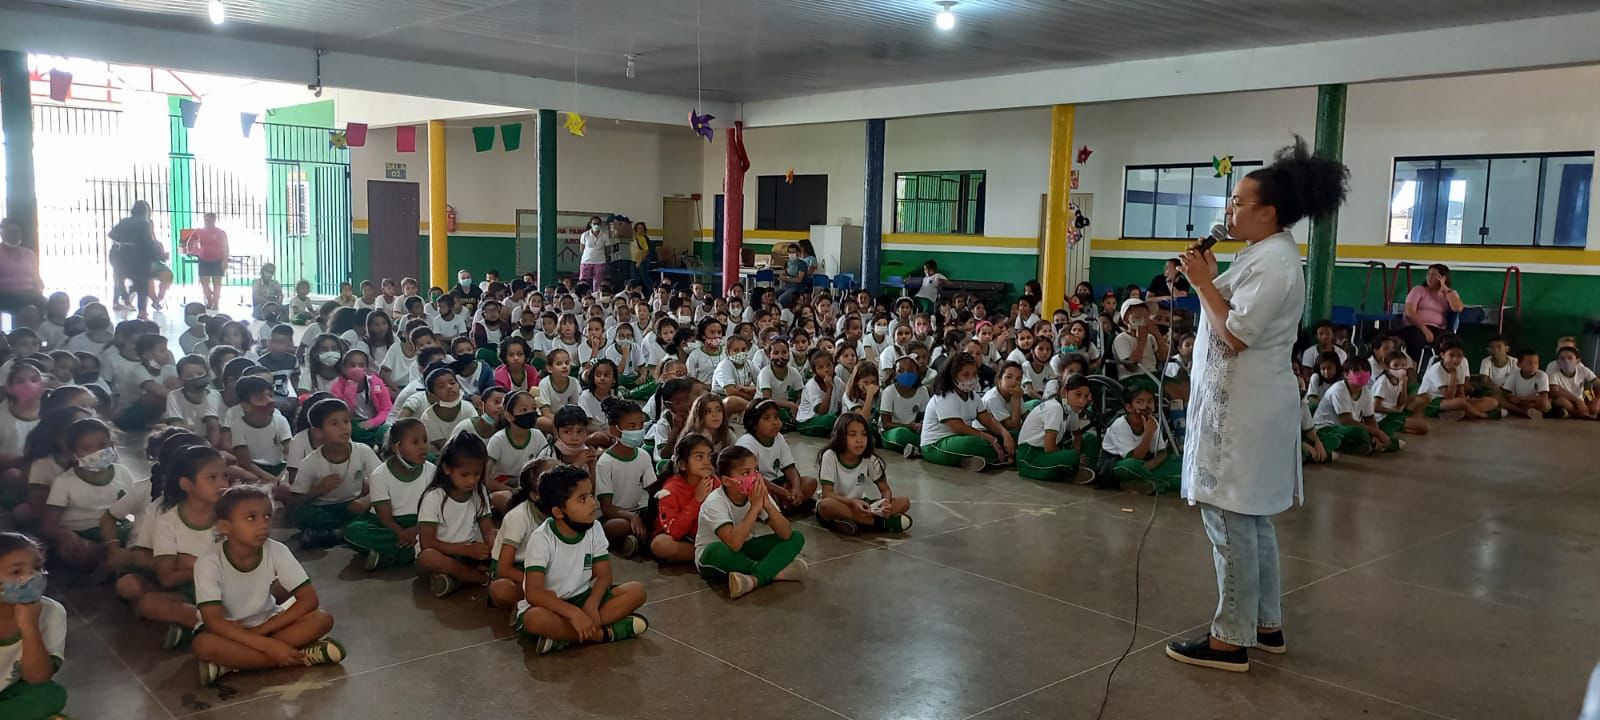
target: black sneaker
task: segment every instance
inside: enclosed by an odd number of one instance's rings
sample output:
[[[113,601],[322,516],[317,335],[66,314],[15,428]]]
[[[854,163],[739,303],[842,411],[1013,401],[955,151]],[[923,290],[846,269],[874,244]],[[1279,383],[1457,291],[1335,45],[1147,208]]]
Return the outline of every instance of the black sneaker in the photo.
[[[1262,651],[1274,654],[1285,654],[1287,650],[1283,632],[1280,629],[1269,632],[1262,632],[1258,630],[1257,635],[1257,644],[1256,648]]]
[[[1166,656],[1181,663],[1202,667],[1233,672],[1246,672],[1251,668],[1247,652],[1243,647],[1228,651],[1212,649],[1209,644],[1209,634],[1193,640],[1183,640],[1170,642],[1166,649]]]

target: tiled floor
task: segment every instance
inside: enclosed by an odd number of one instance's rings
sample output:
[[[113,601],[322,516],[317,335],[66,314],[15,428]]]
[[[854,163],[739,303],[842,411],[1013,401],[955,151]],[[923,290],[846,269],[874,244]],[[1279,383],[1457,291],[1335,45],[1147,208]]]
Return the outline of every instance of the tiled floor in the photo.
[[[57,582],[73,620],[62,679],[72,693],[68,711],[77,717],[341,717],[760,718],[1093,718],[1111,665],[1129,642],[1134,610],[1134,555],[1152,508],[1151,498],[1024,481],[1009,471],[974,475],[893,458],[888,461],[896,492],[913,497],[917,525],[907,537],[840,538],[803,523],[813,573],[805,585],[778,585],[734,602],[687,570],[617,560],[618,579],[646,581],[652,630],[641,639],[539,657],[512,636],[503,613],[486,608],[481,589],[436,601],[406,569],[367,575],[340,549],[302,555],[351,655],[343,666],[228,676],[217,690],[199,688],[190,656],[160,651],[158,628],[135,623],[106,587]],[[1176,665],[1161,654],[1167,638],[1196,632],[1208,622],[1215,600],[1209,548],[1195,511],[1170,498],[1161,500],[1143,551],[1138,633],[1112,685],[1107,718],[1571,718],[1577,714],[1588,673],[1600,657],[1600,552],[1600,482],[1588,468],[1600,424],[1509,422],[1445,426],[1398,456],[1348,461],[1307,471],[1308,504],[1276,518],[1282,547],[1289,655],[1254,657],[1251,673],[1236,675]],[[794,439],[803,471],[814,468],[816,441]]]

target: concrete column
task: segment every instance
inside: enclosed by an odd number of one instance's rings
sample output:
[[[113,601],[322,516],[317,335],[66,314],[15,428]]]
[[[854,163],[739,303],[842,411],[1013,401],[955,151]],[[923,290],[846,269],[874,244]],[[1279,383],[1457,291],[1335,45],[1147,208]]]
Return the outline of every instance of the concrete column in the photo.
[[[5,164],[6,180],[5,217],[20,224],[23,232],[22,245],[38,251],[38,219],[33,152],[33,124],[27,54],[19,51],[5,50],[0,52],[0,122],[5,138]]]
[[[538,235],[539,242],[538,281],[541,287],[555,284],[557,280],[558,234],[557,202],[557,112],[552,109],[540,109],[538,124],[538,218],[539,222]]]
[[[883,191],[885,179],[885,153],[886,121],[882,119],[871,119],[866,122],[864,229],[861,257],[861,285],[876,297],[880,284],[883,231]]]
[[[724,234],[722,246],[721,280],[720,287],[723,292],[740,281],[739,271],[741,266],[743,213],[743,185],[745,174],[750,165],[742,141],[742,122],[736,122],[727,132],[724,190]]]
[[[1051,112],[1051,138],[1043,252],[1040,259],[1039,275],[1043,296],[1040,300],[1039,315],[1047,318],[1057,309],[1063,308],[1066,289],[1068,254],[1067,237],[1071,214],[1069,210],[1073,136],[1075,119],[1075,105],[1054,105]]]
[[[1319,320],[1331,318],[1334,275],[1336,260],[1337,212],[1325,219],[1313,222],[1306,254],[1306,307],[1302,323],[1308,328]],[[1342,162],[1346,111],[1347,87],[1344,83],[1319,86],[1314,146],[1314,151],[1317,156]]]

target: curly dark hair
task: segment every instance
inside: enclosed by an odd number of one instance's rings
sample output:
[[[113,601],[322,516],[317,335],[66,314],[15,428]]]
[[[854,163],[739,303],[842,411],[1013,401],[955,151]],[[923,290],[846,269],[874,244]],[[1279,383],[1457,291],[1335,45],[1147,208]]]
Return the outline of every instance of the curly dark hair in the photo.
[[[1272,163],[1245,176],[1258,183],[1261,204],[1275,207],[1279,225],[1286,228],[1307,217],[1317,220],[1330,216],[1342,205],[1348,191],[1349,169],[1339,161],[1315,156],[1301,136],[1295,135],[1294,143],[1278,150],[1274,155]]]

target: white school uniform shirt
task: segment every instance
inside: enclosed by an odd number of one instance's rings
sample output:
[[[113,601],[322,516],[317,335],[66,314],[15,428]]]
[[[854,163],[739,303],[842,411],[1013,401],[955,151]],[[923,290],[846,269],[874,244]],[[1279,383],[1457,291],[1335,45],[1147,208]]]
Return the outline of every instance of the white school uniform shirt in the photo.
[[[841,410],[843,391],[842,382],[835,377],[830,391],[825,392],[818,381],[814,378],[807,381],[798,404],[797,421],[805,422],[819,415],[837,414]]]
[[[404,352],[404,347],[402,343],[396,342],[389,349],[381,361],[380,368],[390,370],[389,380],[392,385],[403,387],[409,383],[411,378],[418,374],[414,355],[408,358]]]
[[[654,367],[659,366],[661,362],[673,354],[660,344],[654,333],[645,336],[642,346],[644,351],[644,364]]]
[[[921,422],[923,418],[923,413],[929,402],[929,393],[927,388],[919,384],[908,398],[899,393],[898,383],[880,391],[879,413],[889,413],[894,422],[902,424]]]
[[[570,343],[565,342],[559,335],[551,342],[548,352],[558,349],[564,350],[569,354],[569,359],[574,366],[580,365],[580,350],[585,343],[581,336],[576,338]]]
[[[155,557],[188,555],[197,559],[205,556],[219,539],[212,526],[198,527],[189,524],[181,515],[182,503],[168,510],[160,510],[151,522],[151,548]]]
[[[1399,407],[1400,400],[1404,393],[1406,380],[1403,375],[1401,380],[1397,381],[1392,378],[1386,373],[1373,375],[1373,380],[1369,386],[1368,393],[1373,396],[1374,410],[1380,399],[1384,407],[1395,408],[1399,411],[1404,410]]]
[[[444,488],[436,487],[424,492],[419,502],[417,525],[436,525],[436,540],[447,543],[468,544],[483,541],[478,520],[491,515],[491,506],[486,502],[480,504],[476,493],[462,502],[449,497]],[[419,555],[423,548],[420,543],[415,547]]]
[[[197,560],[194,569],[195,600],[197,606],[220,605],[226,618],[246,628],[254,628],[266,622],[285,608],[277,603],[271,590],[275,581],[291,594],[311,582],[303,567],[284,543],[269,538],[263,547],[260,561],[252,568],[241,568],[225,555],[226,541],[215,543],[207,554]]]
[[[1355,423],[1363,423],[1369,418],[1375,417],[1375,402],[1374,393],[1365,388],[1359,399],[1354,397],[1345,381],[1342,380],[1331,386],[1316,410],[1313,423],[1316,428],[1340,425],[1340,414],[1350,414]]]
[[[1121,371],[1125,373],[1147,373],[1154,374],[1158,368],[1159,358],[1157,343],[1154,337],[1145,336],[1145,350],[1141,360],[1136,364],[1137,370],[1132,370],[1122,367]],[[1114,357],[1119,361],[1128,360],[1132,356],[1135,349],[1135,337],[1127,332],[1120,332],[1113,342]]]
[[[1306,398],[1314,399],[1319,401],[1333,384],[1328,381],[1319,373],[1313,372],[1307,382],[1307,389],[1305,395]]]
[[[648,487],[656,481],[653,463],[648,453],[637,449],[632,459],[619,458],[610,449],[597,459],[595,489],[597,497],[611,496],[613,505],[621,509],[638,512],[646,508],[649,501]]]
[[[545,588],[563,600],[574,598],[590,590],[593,584],[593,568],[595,563],[609,560],[609,543],[604,533],[593,527],[575,537],[564,536],[555,527],[553,519],[548,519],[530,532],[522,545],[524,572],[543,572]],[[518,604],[518,614],[524,613],[533,606],[524,597]]]
[[[802,372],[792,367],[785,367],[786,375],[780,379],[770,365],[760,370],[756,384],[759,391],[771,391],[771,398],[789,401],[797,400],[805,386],[805,380]]]
[[[1118,457],[1125,457],[1137,448],[1142,435],[1134,432],[1125,415],[1121,415],[1109,427],[1103,440],[1102,451]],[[1157,417],[1151,416],[1145,422],[1155,424],[1155,432],[1148,451],[1152,454],[1165,450],[1166,440]]]
[[[205,430],[204,420],[208,418],[216,419],[220,422],[222,415],[222,400],[219,391],[209,388],[204,389],[202,399],[198,402],[191,402],[183,390],[176,390],[169,393],[166,410],[166,419],[178,418],[183,426],[203,437]]]
[[[944,274],[936,272],[932,275],[925,276],[922,281],[915,297],[930,300],[937,304],[939,291],[942,286],[949,280]]]
[[[41,321],[35,331],[43,346],[51,350],[60,349],[66,341],[64,327],[46,319]]]
[[[1298,427],[1300,409],[1298,382],[1285,358],[1290,358],[1304,307],[1305,281],[1293,235],[1284,231],[1242,248],[1214,284],[1233,308],[1223,324],[1248,347],[1236,353],[1218,338],[1210,313],[1200,313],[1192,374],[1182,472],[1182,496],[1192,504],[1204,503],[1241,514],[1272,515],[1287,509],[1304,497]]]
[[[964,398],[956,390],[940,395],[930,396],[923,418],[923,426],[919,444],[925,446],[956,435],[943,421],[949,419],[961,419],[969,425],[976,425],[979,413],[985,411],[981,396],[975,392]]]
[[[544,434],[537,429],[529,430],[529,439],[519,447],[510,437],[507,430],[503,429],[490,438],[487,447],[490,463],[488,478],[517,477],[525,464],[531,459],[539,456],[549,444]]]
[[[326,458],[325,453],[328,448],[326,444],[311,453],[302,461],[294,482],[291,487],[292,492],[302,495],[309,493],[313,486],[327,476],[336,475],[341,476],[341,483],[327,494],[309,499],[313,505],[328,505],[348,503],[362,496],[367,481],[382,464],[373,450],[365,444],[351,442],[351,456],[344,462],[334,463]]]
[[[1090,421],[1074,412],[1056,398],[1039,404],[1025,418],[1020,428],[1017,443],[1021,445],[1044,448],[1046,431],[1055,430],[1058,447],[1065,445],[1070,448],[1070,434],[1087,429],[1091,426]]]
[[[1479,375],[1485,376],[1493,383],[1494,387],[1503,387],[1510,378],[1518,373],[1516,359],[1508,357],[1508,361],[1504,367],[1498,367],[1494,365],[1492,356],[1483,358],[1480,363],[1479,370]]]
[[[128,542],[130,548],[153,549],[153,535],[154,515],[160,511],[159,505],[153,502],[150,496],[150,479],[137,481],[132,489],[116,500],[107,510],[114,518],[131,520],[132,526]]]
[[[1301,357],[1301,365],[1308,368],[1315,370],[1317,361],[1323,351],[1315,344],[1303,350]],[[1346,351],[1336,344],[1332,349],[1338,356],[1341,367],[1347,359],[1348,355]]]
[[[994,418],[998,422],[1003,422],[1009,419],[1011,414],[1008,400],[1003,397],[997,387],[991,387],[982,397],[983,406]]]
[[[47,488],[51,486],[57,477],[69,469],[59,464],[52,455],[34,460],[30,465],[28,472],[28,485],[35,485]]]
[[[1042,369],[1035,370],[1031,362],[1021,361],[1023,380],[1023,386],[1031,388],[1037,393],[1047,397],[1053,393],[1054,383],[1058,378],[1060,373],[1047,361]]]
[[[1519,398],[1535,396],[1542,393],[1548,393],[1550,386],[1549,376],[1543,371],[1536,370],[1532,377],[1524,377],[1519,371],[1512,374],[1501,386],[1510,396]]]
[[[358,336],[354,329],[345,331],[338,337],[345,342],[348,350],[360,350],[365,353],[370,357],[371,355],[369,347],[367,343]]]
[[[205,345],[206,337],[203,332],[198,336],[187,330],[178,337],[178,343],[181,350],[186,354],[205,354],[206,350]]]
[[[775,436],[770,444],[765,444],[747,432],[734,441],[736,445],[748,449],[756,456],[758,469],[766,480],[777,482],[784,476],[784,469],[795,466],[795,460],[788,442],[781,433]]]
[[[603,408],[603,400],[595,395],[592,390],[584,389],[579,397],[577,404],[584,409],[588,416],[591,430],[598,431],[604,430],[609,424],[608,418]],[[611,397],[620,397],[616,394]]]
[[[287,419],[274,409],[269,423],[263,427],[257,427],[244,420],[244,406],[240,405],[225,410],[222,424],[231,431],[233,447],[248,446],[252,460],[258,465],[274,465],[288,462],[283,444],[294,436]]]
[[[1575,370],[1573,375],[1569,376],[1562,372],[1558,364],[1554,372],[1547,370],[1546,374],[1552,387],[1560,387],[1576,397],[1582,398],[1585,390],[1592,386],[1596,378],[1595,372],[1580,363]]]
[[[116,501],[132,490],[136,483],[131,471],[121,464],[112,464],[110,478],[104,484],[96,485],[82,479],[75,469],[64,472],[51,484],[47,499],[47,506],[61,509],[60,526],[78,533],[98,526],[100,517]]]
[[[463,401],[458,407],[458,415],[451,419],[444,419],[437,414],[437,405],[429,405],[416,416],[424,425],[427,439],[430,444],[439,445],[454,437],[456,429],[461,421],[472,417],[469,412],[472,407]]]
[[[745,504],[736,505],[727,496],[723,488],[719,487],[710,492],[702,503],[699,514],[695,542],[696,564],[698,569],[705,549],[715,542],[721,542],[716,532],[722,527],[736,524],[742,520],[749,511],[749,501],[747,497]],[[759,520],[752,525],[749,537],[753,538],[775,534],[768,524],[769,509],[763,508],[760,512]]]
[[[642,367],[647,366],[642,346],[636,343],[629,343],[626,353],[616,342],[611,342],[606,348],[603,357],[609,359],[617,365],[619,376],[637,375]]]
[[[742,365],[735,364],[732,359],[725,356],[717,365],[713,375],[711,386],[713,393],[724,394],[726,386],[752,386],[756,384],[752,368],[748,361]]]
[[[110,345],[93,340],[87,331],[71,337],[66,340],[64,349],[74,352],[85,352],[99,356]],[[105,368],[102,363],[102,375],[105,375]]]
[[[1457,366],[1454,372],[1448,371],[1442,362],[1434,363],[1424,374],[1418,391],[1418,395],[1427,395],[1442,396],[1449,386],[1452,374],[1457,385],[1465,385],[1468,381],[1468,370],[1467,365],[1464,361]]]
[[[815,497],[822,498],[824,485],[832,486],[835,494],[845,499],[863,499],[869,496],[869,492],[875,492],[876,484],[886,479],[886,470],[882,459],[875,456],[860,457],[855,465],[846,465],[831,448],[824,451],[818,465],[818,476],[819,484]]]
[[[67,628],[67,616],[64,607],[49,596],[40,599],[40,612],[38,622],[40,634],[48,656],[54,659],[56,667],[60,667],[65,658],[65,643]],[[4,691],[22,682],[21,663],[24,644],[17,638],[8,644],[0,645],[0,691]]]
[[[314,449],[311,445],[309,430],[302,430],[292,435],[289,442],[286,458],[286,469],[298,470],[304,461]]]
[[[554,375],[546,375],[540,379],[539,390],[545,404],[553,410],[558,410],[570,404],[577,404],[583,391],[580,383],[569,375],[566,390],[557,390],[553,381]]]
[[[715,355],[706,352],[702,347],[697,347],[687,355],[686,366],[688,375],[698,381],[708,386],[712,384],[716,368],[723,358],[723,354],[720,349]]]
[[[468,319],[464,313],[457,309],[451,318],[445,318],[441,315],[435,314],[430,321],[430,326],[435,334],[448,338],[453,338],[466,334]]]
[[[535,503],[531,499],[518,504],[508,511],[502,521],[491,556],[494,562],[498,563],[503,548],[508,545],[515,548],[514,563],[520,568],[524,565],[526,557],[526,543],[533,530],[547,519],[538,510]]]
[[[483,435],[479,430],[477,421],[483,419],[483,415],[474,415],[470,417],[463,418],[456,424],[447,437],[452,439],[462,434],[471,434],[476,436],[486,444],[497,430],[492,423],[490,426],[489,435]]]
[[[395,516],[417,516],[421,498],[436,474],[437,467],[425,459],[414,480],[402,480],[385,461],[369,476],[369,496],[374,507],[382,502],[390,505],[391,514]]]
[[[0,455],[21,456],[26,438],[40,422],[38,416],[30,420],[17,417],[12,413],[12,406],[8,403],[0,404]]]

